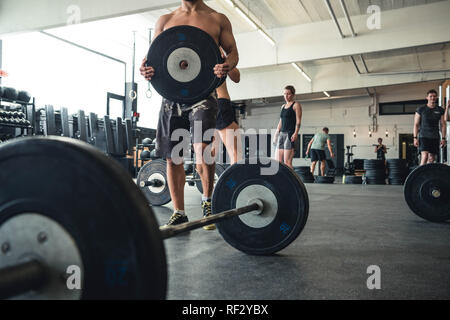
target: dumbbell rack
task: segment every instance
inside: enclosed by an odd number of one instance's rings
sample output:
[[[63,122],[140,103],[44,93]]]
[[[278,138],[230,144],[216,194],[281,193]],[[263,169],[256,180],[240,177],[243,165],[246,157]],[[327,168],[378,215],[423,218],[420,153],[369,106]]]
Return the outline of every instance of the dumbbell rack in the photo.
[[[33,98],[32,102],[27,102],[7,99],[7,98],[0,97],[0,128],[3,127],[16,128],[21,130],[20,136],[25,135],[24,130],[27,130],[26,135],[32,135],[34,134],[34,118],[35,102],[35,98]],[[12,109],[13,111],[9,111]],[[17,136],[16,134],[13,135]]]

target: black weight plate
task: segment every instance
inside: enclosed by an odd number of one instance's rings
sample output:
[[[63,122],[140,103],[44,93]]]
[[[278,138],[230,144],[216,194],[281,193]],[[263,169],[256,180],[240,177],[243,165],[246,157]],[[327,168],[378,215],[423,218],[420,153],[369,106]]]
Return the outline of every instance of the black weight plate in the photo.
[[[225,77],[221,78],[217,78],[213,71],[214,66],[224,62],[217,44],[209,34],[198,28],[190,26],[177,26],[166,30],[159,35],[152,43],[147,56],[147,64],[151,66],[155,69],[155,74],[151,81],[152,85],[157,92],[168,100],[184,104],[194,104],[206,98],[219,86],[225,81]],[[184,69],[180,67],[183,61],[188,62],[188,67]]]
[[[344,184],[362,184],[362,176],[345,176]]]
[[[252,158],[246,165],[245,160],[228,168],[222,175],[216,185],[212,200],[212,207],[213,213],[234,209],[239,198],[249,189],[262,190],[268,190],[257,195],[264,202],[271,201],[272,207],[279,209],[271,211],[271,219],[264,221],[265,215],[257,216],[252,213],[248,213],[241,216],[232,217],[217,224],[217,228],[227,243],[236,248],[248,254],[257,255],[268,255],[278,252],[287,246],[298,237],[305,225],[308,217],[309,207],[308,195],[305,187],[293,170],[280,163],[275,164],[273,158],[262,161],[267,165],[253,164]],[[277,173],[273,175],[261,175],[261,168],[275,167],[279,165]],[[266,225],[259,227],[252,226],[245,222],[247,218],[254,219],[254,224],[267,223]]]
[[[15,101],[17,99],[18,95],[18,91],[16,89],[9,87],[3,87],[3,95],[2,93],[3,98]]]
[[[315,179],[313,178],[305,178],[301,176],[300,177],[301,181],[304,183],[315,183]]]
[[[215,176],[214,178],[216,182],[225,170],[225,167],[220,164],[217,164],[216,162],[215,169]],[[195,184],[198,190],[202,195],[203,193],[203,188],[201,182],[202,181],[195,181]]]
[[[335,179],[334,177],[326,176],[316,176],[315,179],[315,183],[329,184],[333,184]]]
[[[18,94],[17,100],[22,102],[29,103],[30,99],[31,101],[31,96],[28,92],[24,91],[19,91]]]
[[[158,180],[162,182],[162,186],[155,187],[149,186],[140,189],[142,190],[151,205],[157,206],[161,206],[166,204],[171,201],[171,197],[169,188],[167,182],[166,165],[166,161],[161,159],[156,159],[152,161],[145,164],[140,170],[138,174],[136,183],[139,187],[141,182],[145,181]]]
[[[4,87],[0,86],[0,98],[3,97]]]
[[[54,137],[20,138],[0,145],[1,188],[0,193],[0,226],[10,218],[22,213],[37,213],[53,219],[69,232],[77,245],[84,265],[81,299],[164,299],[166,295],[167,279],[165,252],[156,219],[145,198],[130,178],[127,172],[117,163],[86,143],[68,138]],[[15,239],[11,239],[12,246]]]
[[[404,190],[405,199],[408,205],[413,212],[424,219],[434,222],[443,222],[450,219],[450,167],[443,164],[429,164],[418,167],[408,177],[405,183]],[[438,190],[438,194],[432,192]]]
[[[310,170],[311,170],[309,166],[300,166],[298,167],[294,167],[294,171],[299,172],[303,172],[301,173],[306,172],[306,173],[309,172],[310,174]]]

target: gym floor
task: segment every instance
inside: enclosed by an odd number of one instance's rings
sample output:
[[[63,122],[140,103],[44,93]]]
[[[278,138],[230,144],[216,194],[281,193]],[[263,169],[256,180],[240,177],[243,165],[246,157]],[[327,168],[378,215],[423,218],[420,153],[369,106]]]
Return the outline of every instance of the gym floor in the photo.
[[[167,299],[188,300],[231,299],[236,300],[347,299],[450,299],[450,223],[433,223],[423,220],[412,213],[405,203],[402,186],[378,185],[306,184],[310,201],[309,217],[304,230],[292,244],[274,256],[249,256],[229,246],[217,231],[196,230],[164,241],[167,256],[169,280]],[[186,211],[190,220],[201,218],[201,196],[195,187],[185,186]],[[172,213],[171,203],[162,207],[153,207],[160,225],[165,224]],[[381,289],[368,290],[367,281],[374,273],[368,266],[379,266]]]

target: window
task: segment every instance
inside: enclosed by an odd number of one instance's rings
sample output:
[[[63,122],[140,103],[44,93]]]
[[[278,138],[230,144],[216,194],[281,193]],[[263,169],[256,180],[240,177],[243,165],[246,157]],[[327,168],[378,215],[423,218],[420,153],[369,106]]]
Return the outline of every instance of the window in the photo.
[[[393,115],[410,114],[414,114],[417,108],[419,107],[427,104],[427,100],[416,100],[412,101],[408,101],[388,103],[380,103],[380,115]]]

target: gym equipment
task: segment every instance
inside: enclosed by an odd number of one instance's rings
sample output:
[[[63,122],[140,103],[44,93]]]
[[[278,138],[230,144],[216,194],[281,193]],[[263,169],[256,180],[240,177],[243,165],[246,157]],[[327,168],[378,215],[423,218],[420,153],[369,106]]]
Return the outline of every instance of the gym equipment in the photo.
[[[364,166],[366,181],[367,184],[372,184],[385,185],[386,183],[385,179],[386,175],[385,163],[384,160],[376,160],[370,159],[368,160],[364,160]]]
[[[24,270],[18,280],[22,283],[22,293],[16,298],[35,299],[160,299],[165,297],[167,281],[165,254],[157,223],[144,196],[121,166],[90,145],[73,139],[60,137],[41,137],[37,138],[19,138],[0,145],[0,162],[3,169],[0,201],[0,298],[11,297],[10,290],[16,286],[10,275],[18,272],[14,266],[36,260],[39,267],[22,266]],[[67,268],[72,265],[80,268],[82,276],[82,290],[68,290],[66,280],[61,277],[67,275]],[[43,288],[31,293],[45,272],[46,268],[49,279]],[[34,281],[21,281],[27,277]]]
[[[353,175],[355,168],[352,159],[353,155],[354,157],[353,148],[358,146],[354,145],[350,145],[352,146],[346,146],[347,151],[345,155],[347,156],[347,160],[344,167],[345,170],[344,171],[345,174]]]
[[[304,183],[314,183],[315,180],[313,175],[310,170],[311,170],[309,166],[302,166],[298,167],[294,167],[294,171],[295,171],[302,181]]]
[[[329,184],[333,184],[335,180],[335,177],[333,176],[316,176],[315,179],[315,183]]]
[[[138,174],[136,183],[141,189],[145,195],[151,205],[160,206],[167,204],[171,201],[171,197],[169,189],[167,182],[166,165],[166,161],[161,159],[155,159],[145,164],[140,170]]]
[[[167,284],[167,270],[164,246],[161,240],[216,222],[218,230],[229,244],[246,253],[261,255],[272,254],[284,248],[297,238],[306,224],[309,208],[308,196],[304,186],[290,168],[270,160],[266,165],[241,162],[228,168],[219,179],[212,199],[213,215],[199,220],[175,226],[158,228],[154,215],[143,194],[121,167],[89,144],[63,137],[41,137],[17,139],[0,145],[0,165],[4,170],[2,176],[3,187],[0,193],[0,298],[61,299],[165,299]],[[68,270],[74,267],[82,271],[82,290],[67,290]],[[261,168],[280,165],[276,175],[261,175]]]
[[[186,104],[194,104],[206,98],[219,86],[225,81],[225,77],[217,78],[213,71],[215,65],[222,64],[224,60],[221,55],[219,48],[214,40],[209,34],[198,28],[190,26],[177,26],[166,30],[159,35],[152,43],[147,56],[147,66],[152,66],[156,72],[152,78],[151,83],[155,90],[162,96],[171,101]]]
[[[345,175],[344,182],[344,184],[362,184],[362,176],[349,175]]]
[[[387,159],[386,164],[387,164],[388,172],[388,181],[390,185],[403,185],[408,173],[407,170],[407,161],[403,159]]]
[[[3,87],[2,99],[3,98],[12,101],[16,101],[18,97],[18,92],[16,89],[9,87]]]
[[[436,163],[434,164],[429,164],[418,167],[407,177],[404,187],[404,193],[405,199],[410,209],[417,215],[426,220],[434,222],[444,222],[450,219],[450,167],[446,165]]]
[[[19,91],[18,94],[17,100],[21,102],[29,103],[31,99],[31,95],[26,91]]]

